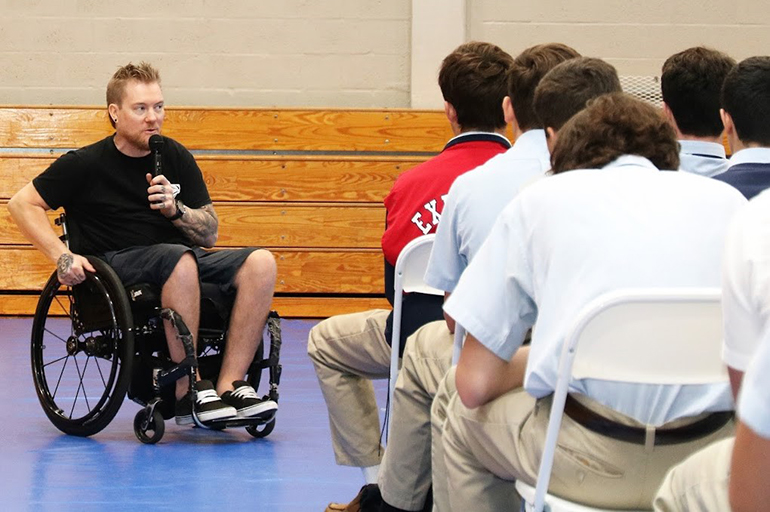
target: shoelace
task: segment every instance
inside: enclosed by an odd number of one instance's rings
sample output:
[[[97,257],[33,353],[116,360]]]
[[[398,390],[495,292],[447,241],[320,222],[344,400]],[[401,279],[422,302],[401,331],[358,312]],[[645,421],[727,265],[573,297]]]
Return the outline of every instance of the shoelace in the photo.
[[[196,402],[203,404],[209,403],[220,400],[220,398],[217,394],[215,390],[208,389],[206,390],[201,390],[197,391],[196,396]]]
[[[242,386],[233,391],[233,396],[243,399],[253,399],[260,400],[256,392],[253,387],[249,386]]]

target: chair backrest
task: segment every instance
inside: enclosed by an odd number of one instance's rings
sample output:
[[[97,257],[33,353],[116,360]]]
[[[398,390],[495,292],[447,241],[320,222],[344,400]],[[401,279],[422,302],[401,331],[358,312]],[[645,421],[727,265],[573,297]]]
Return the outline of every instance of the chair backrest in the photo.
[[[573,321],[563,345],[559,365],[558,377],[537,481],[533,510],[537,512],[542,511],[549,483],[556,443],[571,379],[591,378],[633,383],[656,384],[703,384],[727,382],[727,373],[721,359],[722,334],[721,293],[718,288],[656,288],[652,289],[623,289],[602,295],[586,305]]]
[[[464,343],[465,334],[466,334],[465,330],[459,323],[455,323],[454,342],[453,344],[452,365],[458,365],[461,350]]]
[[[429,286],[424,282],[424,278],[433,245],[435,234],[427,234],[419,237],[411,241],[403,248],[398,257],[395,267],[393,317],[391,348],[390,384],[389,391],[390,401],[392,399],[399,367],[402,306],[403,294],[414,292],[441,296],[445,292]]]
[[[570,335],[574,350],[566,349],[574,354],[572,377],[578,379],[588,378],[637,383],[662,384],[704,384],[727,379],[726,368],[721,359],[722,339],[721,290],[712,289],[646,289],[622,290],[604,295],[593,301],[583,310]]]

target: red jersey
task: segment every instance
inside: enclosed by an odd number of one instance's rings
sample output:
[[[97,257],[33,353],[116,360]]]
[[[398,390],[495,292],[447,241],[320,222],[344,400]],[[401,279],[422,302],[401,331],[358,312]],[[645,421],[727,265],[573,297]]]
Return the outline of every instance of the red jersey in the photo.
[[[382,247],[385,258],[390,264],[395,265],[398,255],[405,245],[415,238],[435,231],[439,222],[445,199],[451,185],[458,176],[479,166],[494,156],[504,152],[511,147],[509,140],[500,135],[486,132],[473,132],[459,135],[450,140],[440,154],[400,175],[384,201],[387,211],[387,224],[382,239]]]

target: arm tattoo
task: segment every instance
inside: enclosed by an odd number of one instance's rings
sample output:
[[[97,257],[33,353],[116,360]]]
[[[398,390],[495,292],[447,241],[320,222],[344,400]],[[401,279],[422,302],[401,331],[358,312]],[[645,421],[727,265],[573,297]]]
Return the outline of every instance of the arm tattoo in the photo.
[[[212,204],[208,204],[198,209],[189,209],[182,219],[179,228],[192,243],[199,246],[208,247],[213,246],[216,240],[218,232],[218,218],[215,212]]]
[[[70,253],[64,253],[57,259],[57,276],[61,279],[70,272],[74,261],[74,256]]]

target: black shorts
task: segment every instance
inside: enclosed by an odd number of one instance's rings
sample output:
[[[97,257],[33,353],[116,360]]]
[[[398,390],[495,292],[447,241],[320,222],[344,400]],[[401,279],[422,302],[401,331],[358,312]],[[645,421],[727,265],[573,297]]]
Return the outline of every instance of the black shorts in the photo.
[[[156,244],[158,245],[133,247],[118,251],[107,252],[100,257],[113,268],[125,286],[130,286],[140,283],[149,283],[162,287],[183,255],[188,252],[194,255],[198,265],[200,282],[217,284],[225,295],[235,294],[235,278],[238,271],[248,256],[259,248],[249,248],[208,251],[198,247],[192,248],[177,244]]]

